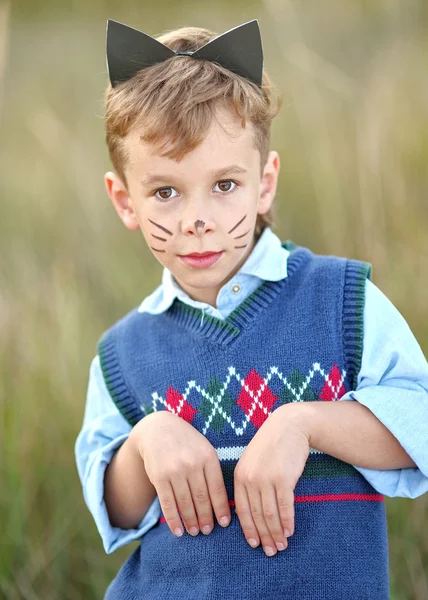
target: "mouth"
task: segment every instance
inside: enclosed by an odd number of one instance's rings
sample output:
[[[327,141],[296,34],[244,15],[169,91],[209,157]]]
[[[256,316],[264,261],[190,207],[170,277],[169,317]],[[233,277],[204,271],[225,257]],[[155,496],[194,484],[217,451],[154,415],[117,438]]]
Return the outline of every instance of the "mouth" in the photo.
[[[201,253],[197,253],[197,252],[186,255],[181,255],[182,257],[186,257],[193,258],[191,257],[200,258],[204,258],[210,256],[217,255],[215,254],[219,254],[222,252],[212,252],[208,251],[208,252]]]
[[[192,267],[197,268],[205,268],[210,266],[216,262],[222,257],[223,251],[218,252],[214,252],[194,253],[186,255],[179,255],[179,258],[186,264]]]

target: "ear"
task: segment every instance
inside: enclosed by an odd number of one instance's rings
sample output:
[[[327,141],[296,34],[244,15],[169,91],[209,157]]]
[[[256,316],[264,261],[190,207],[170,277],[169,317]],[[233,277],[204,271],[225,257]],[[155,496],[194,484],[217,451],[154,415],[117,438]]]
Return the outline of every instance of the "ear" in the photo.
[[[104,178],[107,192],[119,216],[126,227],[130,230],[136,230],[140,228],[137,218],[135,213],[126,187],[121,178],[116,174],[112,172],[107,172]]]
[[[271,208],[276,192],[280,167],[280,161],[278,153],[274,151],[270,151],[263,172],[260,184],[260,191],[257,214],[264,214]]]

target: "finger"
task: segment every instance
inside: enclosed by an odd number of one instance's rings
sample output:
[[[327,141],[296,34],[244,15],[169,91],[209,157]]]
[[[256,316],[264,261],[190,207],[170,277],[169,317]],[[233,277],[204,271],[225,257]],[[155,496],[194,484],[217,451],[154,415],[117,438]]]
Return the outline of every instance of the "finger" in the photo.
[[[290,487],[281,486],[283,487],[277,487],[276,493],[277,497],[277,504],[282,528],[286,531],[285,536],[288,537],[294,534],[295,524],[294,490]]]
[[[261,495],[259,489],[254,487],[253,484],[247,491],[253,520],[258,532],[264,552],[268,556],[276,555],[277,549],[266,523],[264,515]]]
[[[217,455],[216,455],[213,460],[209,460],[206,464],[204,470],[205,476],[207,483],[212,506],[219,524],[224,527],[230,523],[231,517],[229,502],[220,465]]]
[[[178,513],[176,501],[173,490],[169,482],[165,481],[166,482],[160,482],[157,487],[157,492],[162,512],[172,533],[178,537],[184,533],[182,522]]]
[[[249,545],[254,548],[258,546],[260,542],[258,531],[252,517],[249,499],[248,496],[247,491],[244,485],[235,480],[234,490],[236,513],[238,516],[242,530]]]
[[[177,506],[185,527],[189,534],[194,536],[199,533],[199,526],[193,501],[187,479],[179,476],[179,475],[171,478],[171,482]]]
[[[204,471],[200,470],[189,479],[188,482],[193,501],[196,511],[200,530],[206,535],[212,531],[213,527],[213,516],[211,502],[206,480],[205,479]]]
[[[281,551],[285,549],[288,544],[287,539],[284,535],[284,529],[281,524],[277,502],[277,497],[276,488],[273,486],[267,486],[263,488],[261,496],[262,501],[263,515],[271,537],[273,540],[277,549]]]

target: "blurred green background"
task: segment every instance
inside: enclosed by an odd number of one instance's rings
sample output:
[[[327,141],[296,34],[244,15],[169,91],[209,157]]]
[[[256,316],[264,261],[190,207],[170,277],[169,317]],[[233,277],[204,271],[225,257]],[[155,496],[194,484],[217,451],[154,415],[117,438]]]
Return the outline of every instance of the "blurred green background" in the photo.
[[[344,255],[373,262],[373,280],[402,312],[427,355],[428,347],[428,166],[428,2],[424,0],[322,0],[241,0],[212,2],[158,0],[155,4],[124,0],[37,0],[0,1],[0,168],[1,202],[0,225],[0,418],[0,597],[8,600],[99,599],[134,545],[107,556],[82,496],[74,461],[74,442],[82,422],[89,366],[100,333],[139,302],[160,282],[161,266],[150,254],[140,233],[130,233],[122,225],[104,191],[103,174],[110,167],[104,143],[102,96],[107,80],[104,51],[106,18],[112,18],[153,34],[184,25],[204,26],[220,32],[253,18],[259,18],[264,42],[266,67],[284,94],[283,110],[275,122],[272,147],[281,152],[282,168],[277,202],[277,233],[317,252]],[[428,600],[428,498],[388,500],[392,600]]]

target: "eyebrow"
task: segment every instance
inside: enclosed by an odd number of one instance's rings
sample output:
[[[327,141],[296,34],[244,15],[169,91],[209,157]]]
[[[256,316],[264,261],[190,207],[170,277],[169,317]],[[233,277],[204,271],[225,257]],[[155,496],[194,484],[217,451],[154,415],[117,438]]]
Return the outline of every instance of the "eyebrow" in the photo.
[[[156,184],[160,184],[169,181],[174,180],[174,176],[169,175],[155,174],[150,174],[140,182],[142,186],[147,187]],[[238,165],[231,165],[212,173],[212,177],[215,179],[220,179],[226,175],[233,174],[244,174],[248,171],[242,167]]]

